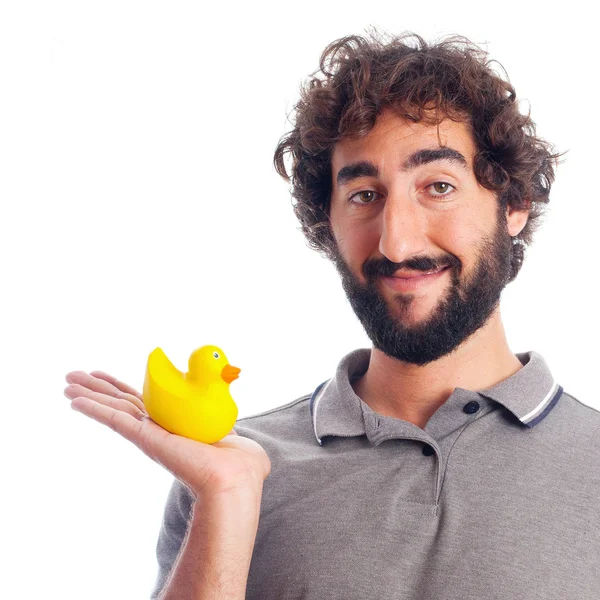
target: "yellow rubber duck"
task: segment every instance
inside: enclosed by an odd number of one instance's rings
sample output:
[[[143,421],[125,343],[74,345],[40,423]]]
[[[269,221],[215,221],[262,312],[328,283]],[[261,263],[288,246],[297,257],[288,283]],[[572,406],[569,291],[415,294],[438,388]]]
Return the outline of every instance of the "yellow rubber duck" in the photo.
[[[230,365],[224,353],[219,347],[212,345],[205,345],[193,351],[189,359],[188,372],[184,374],[173,365],[159,346],[149,354],[143,389],[143,401],[149,416],[157,423],[169,432],[209,444],[219,441],[231,431],[237,419],[238,409],[229,392],[229,384],[238,377],[241,369]]]

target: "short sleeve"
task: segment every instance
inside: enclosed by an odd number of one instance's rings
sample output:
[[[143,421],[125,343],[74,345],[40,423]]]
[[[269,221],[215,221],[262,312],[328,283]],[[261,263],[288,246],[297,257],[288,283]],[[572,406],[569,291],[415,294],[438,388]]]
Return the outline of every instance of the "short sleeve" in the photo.
[[[156,548],[156,553],[158,565],[158,574],[149,600],[158,599],[168,579],[170,573],[182,547],[188,528],[195,497],[187,486],[175,478],[167,498]]]

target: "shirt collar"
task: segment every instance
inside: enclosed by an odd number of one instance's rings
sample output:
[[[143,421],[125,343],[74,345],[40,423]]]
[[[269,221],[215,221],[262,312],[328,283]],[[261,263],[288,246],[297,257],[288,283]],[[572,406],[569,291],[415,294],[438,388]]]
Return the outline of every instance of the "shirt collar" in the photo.
[[[351,382],[364,374],[369,364],[371,349],[361,348],[351,352],[342,358],[337,367],[335,376],[323,382],[314,390],[309,403],[315,437],[320,445],[325,435],[349,437],[362,435],[366,433],[363,414],[372,412],[368,406],[358,397],[351,386]],[[555,380],[544,358],[536,350],[515,354],[524,366],[506,379],[487,389],[474,392],[500,404],[508,410],[525,426],[530,428],[540,423],[553,409],[563,392],[563,388]],[[454,393],[474,393],[462,388],[455,388]]]

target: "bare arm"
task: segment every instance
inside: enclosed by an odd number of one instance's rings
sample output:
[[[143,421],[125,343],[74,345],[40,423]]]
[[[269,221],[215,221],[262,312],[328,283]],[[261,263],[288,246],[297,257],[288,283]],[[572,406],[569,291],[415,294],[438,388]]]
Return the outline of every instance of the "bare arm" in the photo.
[[[248,574],[258,526],[262,486],[258,490],[250,488],[233,492],[224,493],[202,500],[197,500],[198,508],[194,506],[190,524],[178,558],[160,596],[160,600],[245,600]]]

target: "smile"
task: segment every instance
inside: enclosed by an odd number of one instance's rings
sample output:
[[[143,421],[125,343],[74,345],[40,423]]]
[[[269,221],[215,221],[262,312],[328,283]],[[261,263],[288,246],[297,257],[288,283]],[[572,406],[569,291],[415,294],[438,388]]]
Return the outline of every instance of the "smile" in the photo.
[[[399,291],[413,290],[438,280],[444,272],[448,270],[451,267],[446,267],[434,273],[420,275],[412,277],[401,277],[395,276],[382,278],[386,285],[388,285],[392,290]]]

